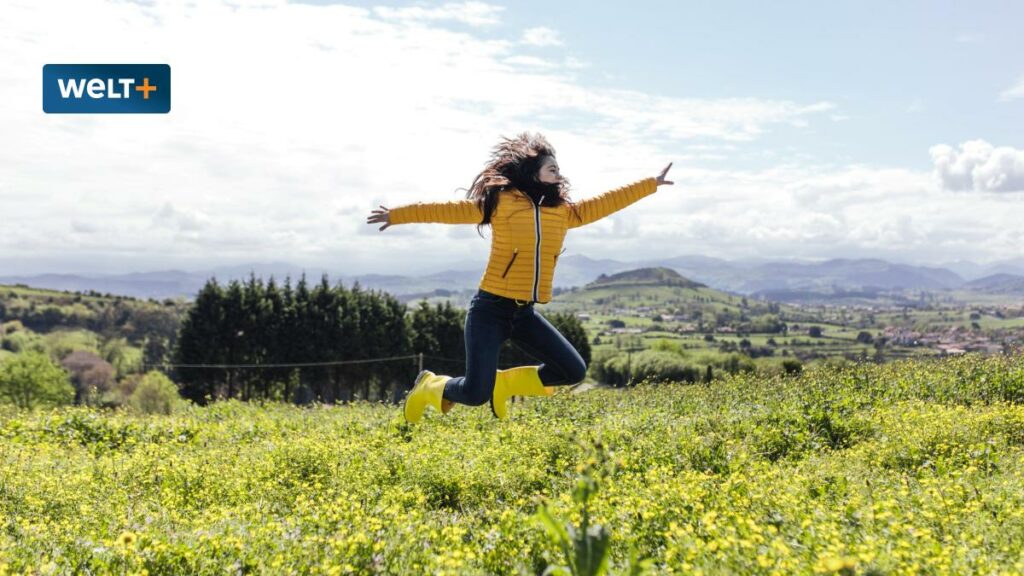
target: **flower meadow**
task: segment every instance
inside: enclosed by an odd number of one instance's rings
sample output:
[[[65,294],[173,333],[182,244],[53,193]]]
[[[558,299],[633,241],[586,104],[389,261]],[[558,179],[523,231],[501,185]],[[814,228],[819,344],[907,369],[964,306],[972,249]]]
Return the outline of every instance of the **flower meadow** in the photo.
[[[559,390],[552,398],[524,398],[510,406],[510,420],[495,420],[488,409],[459,406],[445,416],[430,411],[415,427],[403,423],[399,406],[361,402],[344,405],[218,402],[156,417],[75,407],[29,412],[0,408],[0,574],[713,574],[1024,574],[1024,357],[967,355],[949,358],[809,369],[798,376],[739,374],[704,384],[642,384],[630,389]]]

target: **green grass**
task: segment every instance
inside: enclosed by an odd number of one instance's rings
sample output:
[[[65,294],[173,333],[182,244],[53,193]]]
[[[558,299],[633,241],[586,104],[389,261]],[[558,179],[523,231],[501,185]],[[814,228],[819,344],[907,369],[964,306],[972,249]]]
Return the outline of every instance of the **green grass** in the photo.
[[[271,403],[263,407],[230,401],[165,417],[143,417],[70,408],[32,413],[0,410],[0,573],[37,569],[73,573],[264,573],[358,573],[535,574],[560,556],[534,516],[542,497],[558,518],[578,523],[581,512],[570,495],[584,468],[604,470],[588,514],[611,533],[613,569],[624,571],[631,548],[652,560],[655,572],[773,574],[849,573],[894,574],[1010,573],[1024,571],[1024,358],[967,356],[942,360],[859,365],[846,370],[812,370],[797,378],[742,376],[704,385],[643,385],[631,390],[598,389],[515,402],[509,420],[496,421],[487,408],[458,407],[446,416],[431,412],[415,427],[402,423],[399,407],[363,403],[305,408]],[[594,444],[600,443],[607,457],[592,459]]]

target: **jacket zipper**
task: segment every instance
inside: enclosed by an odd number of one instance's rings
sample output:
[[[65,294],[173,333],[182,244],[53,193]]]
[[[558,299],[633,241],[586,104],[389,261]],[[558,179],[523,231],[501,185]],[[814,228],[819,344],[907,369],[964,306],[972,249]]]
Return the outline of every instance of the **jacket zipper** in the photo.
[[[535,205],[535,226],[536,234],[535,257],[534,270],[533,293],[533,299],[535,302],[539,300],[538,292],[539,282],[540,255],[541,239],[541,227],[539,207],[543,200],[543,194]]]
[[[502,278],[505,278],[516,257],[518,252],[518,248],[514,249],[514,250],[512,258],[506,267],[502,275]]]

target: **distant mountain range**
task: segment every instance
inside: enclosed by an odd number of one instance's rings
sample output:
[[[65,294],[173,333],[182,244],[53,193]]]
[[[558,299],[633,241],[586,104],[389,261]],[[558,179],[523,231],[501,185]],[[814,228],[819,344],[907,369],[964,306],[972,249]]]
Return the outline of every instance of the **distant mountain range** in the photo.
[[[583,286],[597,278],[639,268],[669,267],[688,279],[722,291],[781,300],[801,299],[791,295],[861,291],[907,290],[935,292],[958,290],[989,294],[1024,295],[1024,258],[983,266],[968,262],[957,262],[939,267],[898,264],[879,259],[833,259],[821,262],[747,260],[728,260],[696,255],[628,262],[573,255],[560,258],[554,282],[556,288]],[[426,296],[452,294],[475,290],[482,275],[483,265],[471,270],[446,270],[424,276],[386,275],[377,274],[351,275],[315,268],[305,268],[285,262],[249,264],[190,272],[174,270],[116,275],[91,276],[56,274],[25,276],[0,276],[0,284],[21,284],[48,289],[118,294],[144,298],[192,298],[209,278],[214,277],[223,285],[232,280],[245,280],[252,273],[263,280],[273,276],[280,284],[289,276],[293,284],[305,272],[308,282],[319,282],[322,274],[327,273],[332,286],[340,282],[349,287],[357,280],[362,288],[387,291],[405,301]]]
[[[1010,274],[1001,273],[970,281],[959,287],[959,289],[974,292],[992,294],[1024,294],[1024,277]]]

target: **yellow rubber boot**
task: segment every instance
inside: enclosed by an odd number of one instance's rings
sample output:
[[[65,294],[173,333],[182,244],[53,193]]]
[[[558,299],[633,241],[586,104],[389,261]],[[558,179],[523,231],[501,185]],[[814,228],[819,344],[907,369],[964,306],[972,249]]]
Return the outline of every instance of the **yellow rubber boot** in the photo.
[[[491,400],[492,413],[501,420],[507,417],[507,400],[512,396],[551,396],[554,392],[554,387],[544,386],[539,376],[539,366],[522,366],[498,371]]]
[[[437,375],[428,370],[422,370],[416,379],[414,386],[405,398],[404,409],[404,415],[407,422],[414,423],[419,421],[427,407],[432,407],[439,412],[444,413],[451,409],[454,403],[442,402],[442,396],[445,384],[449,377],[442,375]]]

